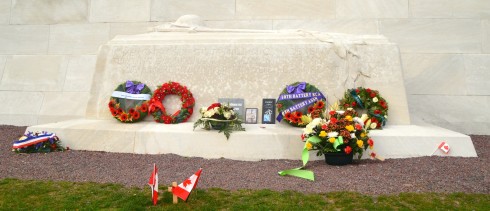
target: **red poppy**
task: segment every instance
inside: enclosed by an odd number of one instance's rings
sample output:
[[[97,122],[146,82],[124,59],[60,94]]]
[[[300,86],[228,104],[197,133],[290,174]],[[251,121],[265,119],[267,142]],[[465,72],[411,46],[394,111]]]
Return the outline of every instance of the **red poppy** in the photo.
[[[112,108],[115,106],[115,101],[111,100],[108,105],[111,109]]]
[[[123,113],[123,111],[120,107],[118,110],[117,108],[117,114],[119,114]]]
[[[292,123],[298,123],[299,119],[298,121],[298,118],[297,118],[293,115],[290,120]]]
[[[352,148],[349,146],[348,146],[344,148],[344,150],[346,154],[350,154],[352,152]]]
[[[130,114],[134,113],[135,111],[135,109],[134,108],[130,108],[128,112]]]
[[[356,105],[356,102],[353,102],[351,103],[352,107],[356,107],[357,103]]]
[[[315,104],[315,108],[319,109],[323,109],[325,105],[323,101],[319,101]]]
[[[285,113],[284,118],[288,120],[291,119],[292,116],[290,112],[286,112],[288,113]]]
[[[311,106],[309,107],[308,108],[308,113],[312,113],[314,110],[315,109]]]
[[[371,92],[370,95],[371,99],[372,98],[376,97],[376,93],[375,92]]]
[[[333,110],[329,112],[329,115],[332,116],[336,114],[336,112],[337,111]]]
[[[141,109],[139,110],[145,113],[148,111],[148,105],[145,103],[143,103],[139,109]]]
[[[374,144],[373,140],[372,139],[368,139],[368,144],[369,146],[373,146]]]
[[[294,113],[294,117],[298,118],[299,120],[301,118],[303,114],[301,113],[303,112],[297,111],[295,112]]]
[[[376,114],[380,114],[381,112],[381,111],[377,109],[373,112]]]
[[[112,108],[110,108],[111,113],[114,117],[115,116],[118,114],[116,109]]]
[[[338,120],[334,117],[331,117],[330,119],[330,123],[335,124],[336,124]]]
[[[140,117],[140,113],[136,111],[134,112],[132,112],[131,115],[132,119],[135,120],[139,119]]]
[[[122,113],[120,116],[120,120],[124,122],[125,120],[126,122],[128,118],[128,114],[126,113]]]

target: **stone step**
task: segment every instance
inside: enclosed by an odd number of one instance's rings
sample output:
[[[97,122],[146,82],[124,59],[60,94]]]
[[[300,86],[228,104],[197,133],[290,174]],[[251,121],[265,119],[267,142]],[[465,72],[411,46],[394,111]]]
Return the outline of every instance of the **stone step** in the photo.
[[[188,157],[219,158],[225,158],[237,160],[252,161],[275,159],[281,159],[300,160],[304,144],[300,138],[302,130],[285,124],[266,125],[256,124],[244,124],[245,132],[233,132],[229,140],[222,134],[217,131],[207,131],[197,127],[193,132],[193,123],[184,123],[172,125],[168,125],[151,122],[142,122],[130,124],[123,124],[113,120],[79,119],[28,127],[27,131],[47,131],[56,133],[61,138],[63,145],[75,150],[101,151],[123,153],[150,154],[166,154],[171,153]],[[477,155],[470,137],[466,135],[431,125],[388,125],[382,130],[371,131],[370,135],[375,142],[375,150],[377,154],[385,158],[404,158],[430,156],[442,141],[446,141],[451,148],[449,155],[437,150],[434,155],[445,156],[477,157]],[[310,159],[315,160],[324,158],[315,156],[315,152],[311,152]]]

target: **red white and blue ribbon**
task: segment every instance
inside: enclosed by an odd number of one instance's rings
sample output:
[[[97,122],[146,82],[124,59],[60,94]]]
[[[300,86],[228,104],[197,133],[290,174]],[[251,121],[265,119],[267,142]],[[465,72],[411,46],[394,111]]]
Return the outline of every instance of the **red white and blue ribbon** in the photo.
[[[56,135],[55,133],[51,133],[43,132],[40,134],[34,134],[31,132],[29,132],[24,135],[25,139],[21,138],[22,140],[15,141],[13,145],[13,149],[25,148],[26,147],[40,143],[47,141],[50,141],[54,143],[54,138]]]

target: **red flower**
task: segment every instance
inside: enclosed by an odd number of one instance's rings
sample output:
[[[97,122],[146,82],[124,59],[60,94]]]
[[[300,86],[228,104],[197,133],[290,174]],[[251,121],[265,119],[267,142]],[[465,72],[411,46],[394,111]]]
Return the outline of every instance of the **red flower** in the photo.
[[[287,112],[284,117],[286,117],[284,118],[288,120],[291,119],[292,116],[290,112]]]
[[[216,108],[214,107],[219,107],[222,105],[219,103],[214,103],[210,106],[209,106],[207,110],[210,110]]]
[[[375,92],[371,92],[370,95],[371,99],[372,98],[376,97],[377,94]]]
[[[346,103],[345,105],[344,103],[344,108],[348,108],[349,106],[350,105]]]
[[[283,105],[279,103],[277,105],[276,103],[276,107],[279,109],[282,108]]]
[[[134,108],[130,108],[128,112],[130,114],[134,113],[135,111],[135,109]]]
[[[172,118],[168,116],[162,115],[161,118],[165,124],[169,124],[172,123],[173,118],[172,120]]]
[[[352,152],[352,148],[349,146],[348,146],[344,148],[344,150],[346,154],[350,154]]]
[[[124,122],[127,121],[128,117],[128,114],[126,113],[122,113],[120,116],[120,120]]]
[[[321,126],[322,130],[327,130],[327,126],[328,125],[324,124]]]
[[[193,110],[194,109],[191,108],[187,109],[187,110],[189,114],[189,116],[193,114]]]
[[[117,114],[119,114],[123,113],[123,111],[120,107],[118,110],[117,108]]]
[[[298,111],[295,111],[294,113],[294,117],[300,119],[302,116],[303,115],[302,112]]]
[[[110,108],[111,113],[114,117],[115,116],[118,114],[116,109],[112,108]]]
[[[360,92],[360,90],[358,89],[356,89],[356,93],[359,94]]]
[[[308,108],[308,113],[312,113],[314,110],[315,109],[311,106],[309,107]]]
[[[297,118],[293,115],[290,120],[292,123],[298,123],[298,118]]]
[[[54,150],[57,148],[56,144],[51,144],[50,147],[53,151]]]
[[[384,101],[379,101],[379,103],[381,106],[382,107],[385,109],[387,108],[386,102]]]
[[[115,106],[115,101],[111,100],[108,105],[111,109],[112,108]]]
[[[365,90],[369,93],[371,93],[372,90],[369,88],[368,88]]]
[[[301,140],[303,141],[305,138],[304,134],[301,135]]]
[[[372,139],[368,139],[368,144],[369,146],[373,146],[374,145],[374,141]]]
[[[132,112],[131,115],[132,119],[135,120],[139,119],[140,117],[140,113],[136,111],[134,112]]]
[[[335,124],[337,123],[337,119],[335,117],[331,117],[330,119],[330,123]]]
[[[329,115],[332,116],[336,114],[336,112],[337,111],[333,110],[329,112]]]
[[[351,103],[352,107],[356,107],[356,105],[357,105],[355,101]]]
[[[375,152],[371,152],[370,157],[374,159],[375,157],[376,159],[376,153]]]
[[[356,131],[357,130],[361,130],[362,128],[363,127],[359,124],[355,124]]]
[[[148,105],[145,103],[143,103],[140,108],[139,108],[141,112],[146,113],[148,110]]]
[[[381,111],[377,109],[373,112],[376,114],[380,114],[381,112]]]
[[[319,101],[315,104],[315,108],[318,109],[323,109],[325,105],[323,101]]]

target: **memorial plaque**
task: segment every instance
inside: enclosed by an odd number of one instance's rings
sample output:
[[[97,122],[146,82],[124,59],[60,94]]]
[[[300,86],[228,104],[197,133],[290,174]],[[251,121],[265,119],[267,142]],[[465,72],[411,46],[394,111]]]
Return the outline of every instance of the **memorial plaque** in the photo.
[[[275,107],[276,100],[274,99],[263,99],[262,108],[262,123],[265,124],[275,124],[275,119],[276,113],[275,115],[276,105]]]

